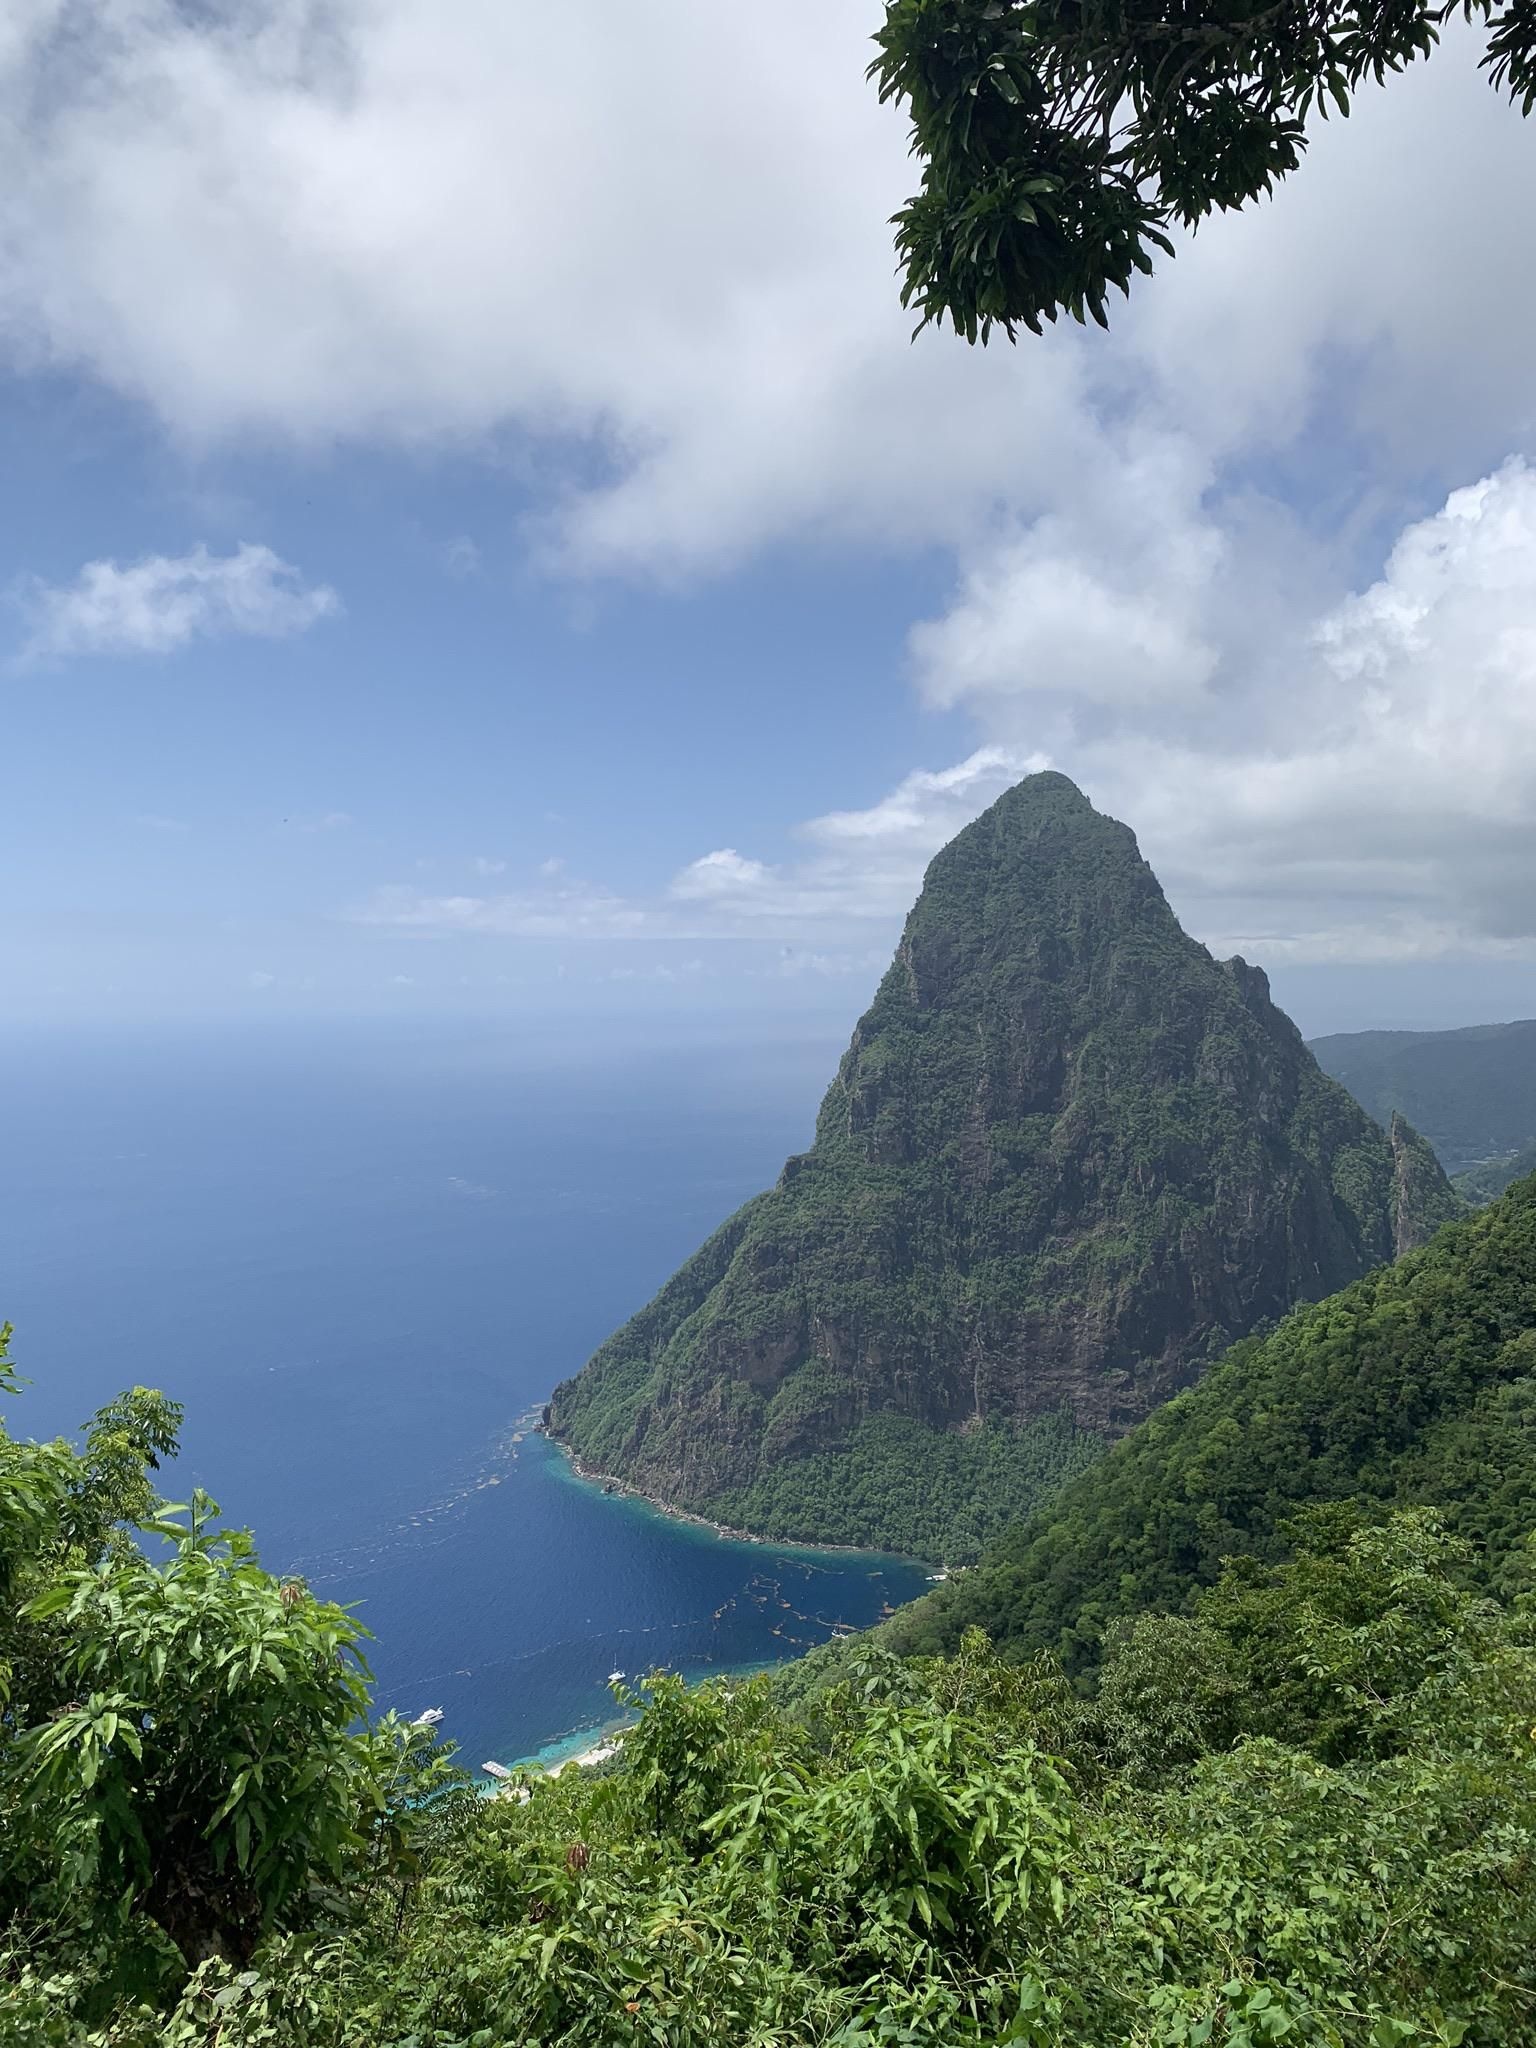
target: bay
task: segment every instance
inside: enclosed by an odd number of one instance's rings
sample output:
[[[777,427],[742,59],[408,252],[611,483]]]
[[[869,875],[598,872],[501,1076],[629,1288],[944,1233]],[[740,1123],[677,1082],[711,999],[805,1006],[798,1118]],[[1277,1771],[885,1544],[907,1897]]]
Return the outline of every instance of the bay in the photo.
[[[0,1044],[0,1318],[15,1322],[14,1355],[31,1384],[6,1413],[20,1434],[70,1432],[123,1385],[155,1384],[187,1405],[183,1454],[164,1481],[175,1498],[205,1486],[231,1521],[255,1529],[264,1562],[358,1608],[370,1629],[378,1702],[410,1714],[439,1705],[469,1764],[566,1753],[611,1717],[610,1672],[742,1670],[782,1660],[921,1591],[925,1570],[911,1561],[733,1542],[582,1482],[529,1423],[545,1397],[713,1228],[805,1144],[833,1052],[827,1043],[655,1045],[373,1023],[12,1039]]]

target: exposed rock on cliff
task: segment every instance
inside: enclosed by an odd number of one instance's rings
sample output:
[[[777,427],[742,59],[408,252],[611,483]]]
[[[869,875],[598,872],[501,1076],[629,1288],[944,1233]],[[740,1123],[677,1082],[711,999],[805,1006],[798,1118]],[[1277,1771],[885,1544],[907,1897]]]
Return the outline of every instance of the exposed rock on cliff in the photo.
[[[934,1548],[930,1472],[951,1515],[971,1482],[997,1495],[961,1548],[1192,1378],[1228,1342],[1300,1302],[1326,1295],[1421,1239],[1458,1205],[1432,1155],[1405,1124],[1390,1139],[1315,1062],[1255,966],[1214,958],[1181,930],[1128,828],[1099,814],[1064,776],[1042,773],[1017,785],[935,857],[889,968],[823,1102],[812,1150],[789,1161],[776,1187],[745,1206],[552,1400],[549,1425],[587,1461],[663,1499],[775,1534]]]

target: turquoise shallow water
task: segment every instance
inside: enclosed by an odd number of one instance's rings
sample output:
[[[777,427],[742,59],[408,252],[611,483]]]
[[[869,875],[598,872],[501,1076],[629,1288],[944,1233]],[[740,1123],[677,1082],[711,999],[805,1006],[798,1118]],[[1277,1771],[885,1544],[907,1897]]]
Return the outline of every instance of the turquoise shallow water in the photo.
[[[33,1435],[76,1427],[90,1409],[132,1381],[161,1385],[188,1404],[184,1454],[166,1485],[178,1499],[200,1483],[257,1534],[265,1560],[358,1607],[371,1629],[379,1702],[412,1714],[437,1705],[470,1764],[570,1753],[613,1717],[610,1671],[746,1669],[783,1659],[922,1590],[924,1568],[902,1560],[736,1543],[575,1479],[560,1453],[527,1427],[529,1411],[729,1213],[805,1144],[830,1058],[827,1047],[554,1057],[495,1034],[403,1033],[374,1026],[253,1038],[9,1043],[0,1059],[0,1317],[16,1322],[15,1354],[34,1384],[6,1412],[10,1426]]]

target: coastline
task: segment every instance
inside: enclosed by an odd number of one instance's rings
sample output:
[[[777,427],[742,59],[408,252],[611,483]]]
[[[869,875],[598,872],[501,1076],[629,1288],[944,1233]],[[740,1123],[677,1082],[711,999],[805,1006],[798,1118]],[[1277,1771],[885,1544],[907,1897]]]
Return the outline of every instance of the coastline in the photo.
[[[708,1517],[676,1506],[617,1476],[592,1469],[563,1440],[551,1433],[542,1419],[531,1427],[562,1456],[574,1477],[587,1484],[601,1487],[602,1491],[640,1502],[671,1520],[697,1527],[720,1539],[787,1552],[801,1551],[834,1555],[887,1558],[930,1568],[930,1561],[894,1552],[863,1546],[810,1539],[769,1537],[712,1520]]]

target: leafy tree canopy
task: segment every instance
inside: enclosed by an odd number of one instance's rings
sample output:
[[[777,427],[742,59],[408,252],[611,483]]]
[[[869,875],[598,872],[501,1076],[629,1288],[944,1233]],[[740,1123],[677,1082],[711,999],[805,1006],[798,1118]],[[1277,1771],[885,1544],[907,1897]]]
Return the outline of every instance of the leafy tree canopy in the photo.
[[[79,1448],[0,1437],[12,1689],[0,1715],[0,2041],[13,2048],[495,2048],[515,2042],[651,2048],[1262,2048],[1509,2048],[1536,2038],[1536,1615],[1523,1571],[1489,1595],[1478,1540],[1421,1505],[1366,1526],[1343,1500],[1314,1512],[1288,1545],[1140,1589],[1104,1633],[1097,1685],[1076,1687],[1051,1649],[1016,1658],[968,1628],[944,1656],[900,1657],[878,1638],[835,1644],[784,1674],[689,1685],[661,1671],[616,1698],[633,1720],[619,1754],[601,1769],[523,1774],[497,1797],[477,1797],[428,1728],[370,1721],[356,1619],[261,1569],[248,1536],[220,1531],[206,1496],[181,1513],[144,1503],[171,1408],[145,1393],[103,1411]],[[1469,1275],[1494,1321],[1510,1307],[1485,1259]],[[146,1557],[118,1509],[169,1546]]]
[[[1298,166],[1311,117],[1348,114],[1355,91],[1433,52],[1445,22],[1459,12],[1489,31],[1483,62],[1493,85],[1528,113],[1536,102],[1536,11],[1520,0],[1222,0],[1186,7],[1169,0],[890,0],[871,71],[883,98],[905,102],[913,119],[913,151],[923,165],[922,189],[895,218],[905,304],[975,342],[999,326],[1012,338],[1020,324],[1036,333],[1063,312],[1106,325],[1108,295],[1174,252],[1169,230],[1247,204]]]
[[[518,2041],[578,2048],[804,2048],[1262,2048],[1500,2048],[1530,2041],[1536,2002],[1536,1662],[1528,1603],[1484,1601],[1461,1585],[1467,1550],[1421,1510],[1270,1566],[1233,1571],[1192,1618],[1143,1614],[1111,1643],[1097,1698],[1079,1699],[1052,1658],[1008,1664],[974,1631],[946,1658],[903,1661],[864,1641],[815,1683],[725,1680],[691,1688],[660,1672],[624,1699],[640,1716],[612,1767],[536,1777],[498,1798],[443,1797],[418,1779],[411,1881],[381,1883],[363,1861],[262,1942],[247,1967],[215,1956],[140,1993],[124,1981],[121,1944],[52,1941],[24,1909],[0,1936],[0,2032],[23,2048],[493,2048]]]
[[[1504,1593],[1524,1587],[1536,1470],[1536,1181],[1533,1176],[1472,1217],[1444,1228],[1428,1246],[1312,1307],[1297,1310],[1266,1337],[1237,1344],[1198,1384],[1171,1400],[1044,1506],[989,1547],[980,1563],[897,1615],[886,1630],[898,1650],[947,1650],[973,1624],[1021,1657],[1048,1648],[1079,1674],[1095,1664],[1112,1623],[1150,1608],[1188,1611],[1232,1556],[1277,1560],[1295,1545],[1298,1524],[1354,1522],[1392,1506],[1433,1503],[1474,1546],[1483,1582]]]

